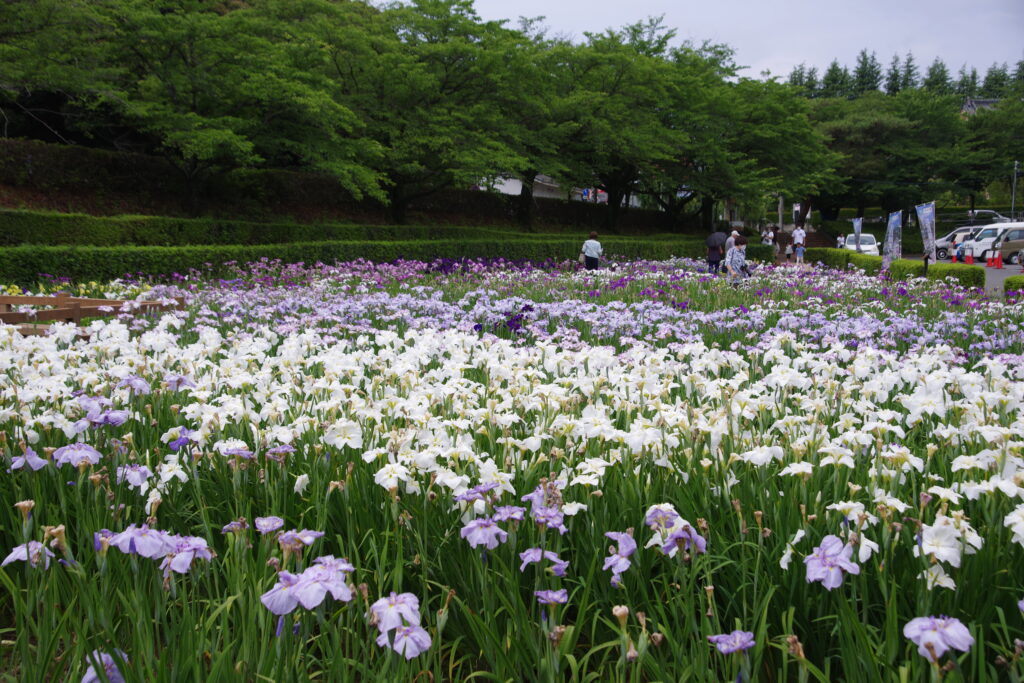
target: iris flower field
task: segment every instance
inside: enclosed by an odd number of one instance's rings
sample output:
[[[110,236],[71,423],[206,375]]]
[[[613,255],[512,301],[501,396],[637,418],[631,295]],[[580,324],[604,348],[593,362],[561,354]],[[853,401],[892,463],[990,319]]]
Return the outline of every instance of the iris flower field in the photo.
[[[690,260],[624,263],[594,275],[573,264],[466,261],[325,264],[240,263],[227,278],[197,272],[103,283],[51,283],[45,290],[148,301],[185,297],[185,308],[151,318],[126,313],[30,338],[0,325],[0,680],[53,681],[1021,681],[1024,670],[1024,303],[937,281],[894,282],[857,272],[765,266],[735,288]]]

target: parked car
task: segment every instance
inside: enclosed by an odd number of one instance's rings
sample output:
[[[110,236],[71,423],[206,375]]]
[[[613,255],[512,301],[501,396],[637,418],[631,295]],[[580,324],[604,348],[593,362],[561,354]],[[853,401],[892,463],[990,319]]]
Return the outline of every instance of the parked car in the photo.
[[[957,237],[962,235],[964,239],[969,236],[976,228],[969,226],[963,226],[955,229],[943,237],[936,239],[936,257],[940,260],[945,260],[950,258],[950,254],[954,251],[953,244]]]
[[[985,259],[996,241],[1011,226],[1015,227],[1017,224],[998,223],[980,227],[965,241],[964,245],[966,253],[971,254],[976,259]]]
[[[1024,223],[1013,223],[1008,225],[1007,229],[999,238],[997,242],[993,245],[993,249],[1000,252],[1005,263],[1020,265],[1024,265]]]
[[[860,237],[860,253],[879,256],[879,250],[877,241],[874,235],[862,233]],[[846,237],[845,249],[857,251],[856,235],[851,234]]]
[[[972,223],[977,224],[986,224],[1011,222],[1013,220],[993,210],[975,210],[973,211],[968,211],[968,216]]]

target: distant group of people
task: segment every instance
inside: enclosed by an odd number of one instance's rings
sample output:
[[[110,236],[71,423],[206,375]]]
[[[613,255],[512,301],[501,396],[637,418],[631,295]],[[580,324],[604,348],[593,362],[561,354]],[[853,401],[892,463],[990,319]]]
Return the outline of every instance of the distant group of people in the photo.
[[[738,285],[740,279],[751,275],[751,271],[745,257],[748,239],[734,229],[728,237],[721,232],[714,233],[708,239],[707,260],[708,272],[717,274],[723,270],[728,274],[730,284]],[[579,260],[587,270],[595,270],[599,268],[603,249],[596,232],[591,232],[588,239],[582,245]],[[806,233],[802,226],[797,226],[792,234],[792,241],[785,246],[785,253],[787,262],[795,254],[798,265],[804,263],[806,244]],[[774,247],[776,257],[779,252],[779,237],[770,225],[761,234],[762,244]]]

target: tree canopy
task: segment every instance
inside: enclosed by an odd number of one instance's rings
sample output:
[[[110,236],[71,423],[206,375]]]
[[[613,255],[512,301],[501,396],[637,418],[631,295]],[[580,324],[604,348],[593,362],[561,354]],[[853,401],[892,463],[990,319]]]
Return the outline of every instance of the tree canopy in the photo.
[[[543,173],[567,187],[598,187],[609,193],[609,220],[630,196],[675,215],[700,214],[710,224],[716,201],[768,202],[779,195],[825,202],[907,202],[937,190],[974,193],[1001,173],[1019,141],[1020,99],[1024,94],[1024,63],[991,65],[983,74],[965,65],[955,78],[939,59],[921,75],[912,54],[894,55],[885,68],[869,50],[861,50],[852,69],[834,60],[823,72],[801,63],[786,80],[741,78],[728,46],[683,42],[657,17],[587,35],[579,43],[547,35],[538,20],[523,19],[518,26],[480,19],[471,0],[418,0],[390,5],[349,0],[4,0],[0,5],[0,133],[158,155],[172,163],[198,195],[214,174],[249,168],[292,169],[331,174],[353,198],[370,197],[389,205],[394,221],[402,222],[410,201],[449,188],[468,188],[502,176],[524,180],[520,216],[529,223],[533,179]],[[1007,103],[966,122],[959,114],[963,97],[1001,98]]]

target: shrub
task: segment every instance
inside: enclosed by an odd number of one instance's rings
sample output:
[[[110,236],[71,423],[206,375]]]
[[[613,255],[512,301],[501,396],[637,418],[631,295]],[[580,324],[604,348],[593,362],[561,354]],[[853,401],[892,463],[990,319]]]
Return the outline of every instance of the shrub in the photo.
[[[984,288],[986,276],[984,268],[979,266],[960,264],[940,264],[929,265],[927,277],[930,279],[943,279],[950,277],[958,281],[963,285],[971,287]]]
[[[365,259],[379,262],[401,259],[433,260],[437,258],[503,258],[514,260],[575,259],[582,243],[574,238],[532,238],[520,239],[455,239],[422,241],[335,241],[256,245],[206,245],[173,247],[131,246],[20,246],[0,250],[0,281],[26,286],[35,285],[41,274],[91,280],[107,280],[130,274],[165,275],[194,268],[223,273],[227,262],[246,263],[264,258],[279,259],[285,262],[332,262]],[[644,258],[660,259],[702,253],[704,243],[692,240],[663,241],[611,238],[605,241],[605,251],[611,257]]]
[[[849,262],[850,251],[845,249],[825,248],[819,248],[811,247],[806,249],[805,254],[805,260],[809,263],[821,263],[831,268],[842,269],[846,268]]]
[[[1008,294],[1012,292],[1024,292],[1024,275],[1007,277],[1004,283],[1004,292]]]
[[[849,255],[849,265],[863,270],[868,274],[876,274],[880,272],[882,264],[882,257],[871,255],[858,253],[851,251]]]
[[[916,277],[920,277],[924,275],[924,266],[923,262],[904,259],[897,259],[890,264],[889,271],[890,277],[894,280],[904,280]]]

